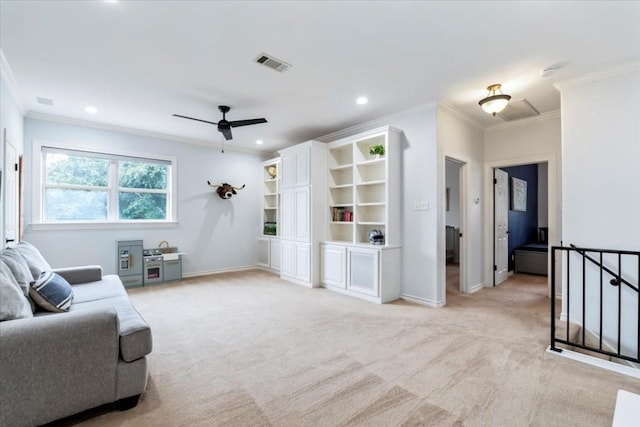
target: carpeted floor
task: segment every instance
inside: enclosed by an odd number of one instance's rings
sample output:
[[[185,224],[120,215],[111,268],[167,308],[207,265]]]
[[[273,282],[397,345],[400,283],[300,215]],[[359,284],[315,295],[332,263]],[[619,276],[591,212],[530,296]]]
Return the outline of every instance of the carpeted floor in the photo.
[[[110,426],[549,426],[611,426],[618,388],[640,393],[637,380],[547,354],[549,318],[546,278],[518,274],[497,288],[485,289],[469,296],[449,289],[446,308],[434,309],[401,301],[381,306],[321,289],[309,289],[280,280],[277,276],[258,270],[198,278],[129,291],[135,305],[152,327],[155,348],[149,358],[149,384],[137,407],[122,413],[107,406],[64,420],[57,425]]]

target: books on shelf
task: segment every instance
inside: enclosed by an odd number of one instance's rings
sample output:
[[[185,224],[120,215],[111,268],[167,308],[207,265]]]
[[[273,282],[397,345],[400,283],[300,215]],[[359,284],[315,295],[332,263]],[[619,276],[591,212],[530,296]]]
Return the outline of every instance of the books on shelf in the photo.
[[[337,222],[352,222],[353,220],[353,212],[346,209],[347,208],[341,207],[334,207],[332,213],[332,221]]]

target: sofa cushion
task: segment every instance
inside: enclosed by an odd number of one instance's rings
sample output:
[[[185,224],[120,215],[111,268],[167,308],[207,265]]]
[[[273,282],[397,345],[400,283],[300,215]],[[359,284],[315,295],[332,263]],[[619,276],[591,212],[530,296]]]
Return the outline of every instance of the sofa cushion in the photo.
[[[74,294],[73,304],[82,303],[102,299],[113,297],[127,296],[124,286],[117,275],[104,275],[101,280],[93,282],[78,284],[72,286]]]
[[[7,264],[0,260],[0,321],[32,317],[33,315],[30,304],[17,281],[16,281]]]
[[[61,312],[68,311],[73,298],[73,291],[71,285],[62,277],[51,271],[43,271],[37,279],[31,283],[30,294],[34,301],[42,308],[48,311],[55,312]]]
[[[33,278],[28,266],[23,256],[11,249],[7,248],[0,252],[0,259],[6,264],[14,278],[18,284],[23,294],[27,299],[30,305],[32,313],[36,311],[36,305],[30,296],[29,292],[30,288],[30,284]]]
[[[150,329],[148,325],[136,310],[127,296],[120,296],[72,304],[70,311],[73,312],[84,310],[94,310],[97,308],[114,307],[116,311],[120,327],[120,353],[123,360],[129,362],[145,356],[151,352],[152,348],[152,338]]]
[[[32,280],[36,280],[42,272],[51,270],[51,266],[47,262],[42,256],[36,247],[25,241],[21,241],[12,249],[21,254],[26,261],[32,275]]]

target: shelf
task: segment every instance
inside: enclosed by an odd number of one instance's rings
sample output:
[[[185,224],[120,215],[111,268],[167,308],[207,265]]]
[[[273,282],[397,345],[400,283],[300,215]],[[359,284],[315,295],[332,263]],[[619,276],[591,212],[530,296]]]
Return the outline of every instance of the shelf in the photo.
[[[267,210],[277,210],[277,207],[265,207],[262,209]]]
[[[367,160],[358,162],[356,165],[359,166],[363,166],[380,164],[385,162],[386,161],[386,157],[379,157],[381,158]]]
[[[359,186],[365,186],[385,184],[387,182],[384,180],[376,180],[374,181],[370,181],[362,182],[355,185]]]
[[[347,225],[351,225],[355,223],[352,221],[330,221],[331,224]]]
[[[375,221],[377,222],[359,221],[356,223],[359,225],[385,225],[385,222]]]
[[[276,182],[277,180],[277,178],[274,178],[270,179],[265,179],[264,181],[265,183],[269,183]]]
[[[329,168],[330,171],[338,171],[352,168],[352,164],[343,164],[345,165],[340,165],[332,167]]]
[[[267,196],[275,196],[279,193],[264,193],[265,198]]]
[[[356,205],[360,207],[373,206],[385,206],[386,203],[384,202],[369,202],[365,203],[359,203]]]
[[[354,205],[350,203],[345,203],[343,204],[333,204],[329,206],[330,208],[339,207],[351,207]]]
[[[331,186],[330,189],[337,189],[352,188],[353,186],[353,184],[343,184],[341,185]]]

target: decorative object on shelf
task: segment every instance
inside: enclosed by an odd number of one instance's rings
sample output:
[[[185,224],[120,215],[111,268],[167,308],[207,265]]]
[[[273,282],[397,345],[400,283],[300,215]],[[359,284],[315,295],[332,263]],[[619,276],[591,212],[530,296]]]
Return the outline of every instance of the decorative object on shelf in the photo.
[[[269,166],[267,170],[268,173],[274,180],[277,176],[277,170],[276,166],[272,165],[273,166]]]
[[[383,145],[379,144],[375,144],[370,146],[369,147],[369,151],[370,155],[375,156],[376,156],[376,158],[385,154],[385,148]]]
[[[277,224],[274,222],[265,222],[264,225],[263,234],[266,235],[273,235],[273,236],[277,235]]]
[[[479,101],[479,105],[481,106],[484,111],[494,116],[505,108],[512,96],[505,94],[503,94],[501,88],[501,84],[494,84],[487,87],[488,92],[487,96]],[[500,91],[500,93],[496,95],[496,91]]]
[[[232,195],[237,194],[236,190],[240,190],[246,187],[244,184],[240,187],[236,187],[231,185],[227,183],[217,184],[213,184],[209,181],[207,181],[208,185],[212,187],[217,189],[216,191],[220,198],[224,199],[228,199],[232,197]]]
[[[383,233],[379,230],[377,229],[373,229],[368,233],[368,237],[370,244],[377,245],[384,245],[384,237]]]
[[[511,210],[518,211],[526,211],[527,199],[527,181],[512,177],[511,188]]]

